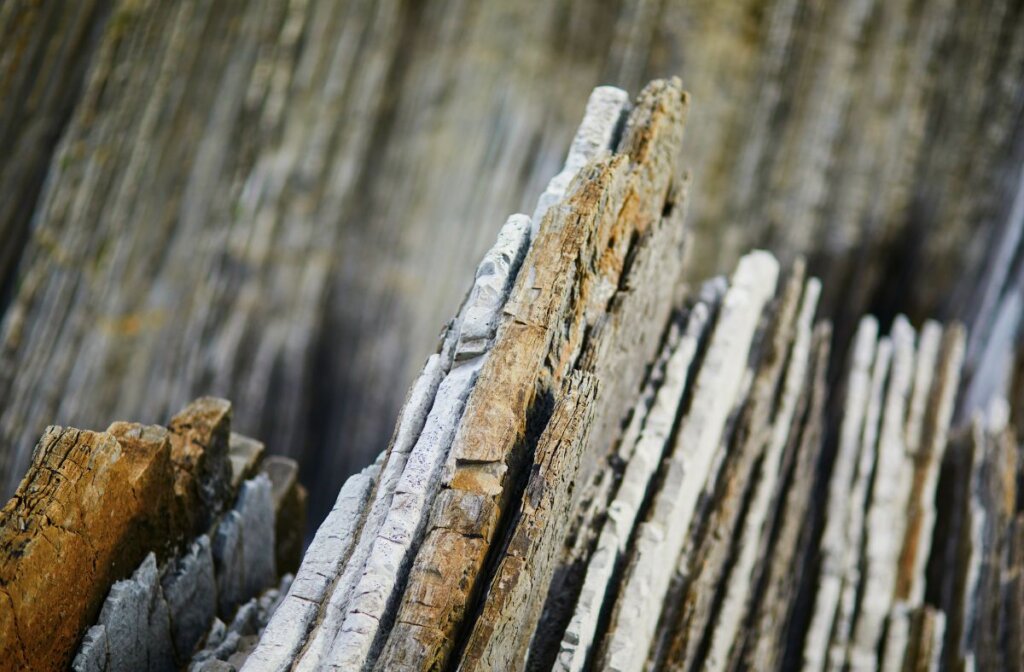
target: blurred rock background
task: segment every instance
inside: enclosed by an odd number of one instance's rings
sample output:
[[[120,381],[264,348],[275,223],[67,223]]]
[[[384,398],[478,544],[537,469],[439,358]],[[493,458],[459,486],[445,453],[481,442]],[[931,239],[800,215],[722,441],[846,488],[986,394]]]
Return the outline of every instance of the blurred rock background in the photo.
[[[803,252],[825,284],[824,314],[836,319],[838,359],[861,312],[965,319],[975,339],[995,328],[996,306],[1017,295],[1024,197],[1024,3],[1017,0],[741,0],[733,3],[698,0],[348,0],[83,0],[79,2],[8,0],[0,8],[0,486],[9,497],[28,464],[33,445],[48,423],[100,428],[118,417],[160,423],[195,395],[214,394],[234,400],[234,427],[301,461],[314,521],[325,513],[343,479],[386,447],[403,394],[508,212],[529,211],[547,180],[558,170],[592,86],[612,83],[634,92],[650,78],[679,74],[693,97],[685,149],[691,172],[689,275],[694,279],[729,269],[750,246],[767,246],[786,261]]]

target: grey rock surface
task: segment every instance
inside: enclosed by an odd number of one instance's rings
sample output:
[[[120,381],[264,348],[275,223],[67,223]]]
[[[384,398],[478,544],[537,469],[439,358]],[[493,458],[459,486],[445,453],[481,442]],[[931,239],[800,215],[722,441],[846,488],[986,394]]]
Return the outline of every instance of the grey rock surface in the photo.
[[[146,671],[171,671],[176,669],[170,624],[170,612],[162,594],[155,557],[151,552],[130,579],[115,583],[100,613],[99,622],[106,632],[108,659],[107,669],[113,671],[131,670]]]
[[[174,561],[164,570],[161,582],[163,594],[169,608],[172,634],[177,662],[182,663],[189,660],[194,649],[208,629],[216,614],[217,600],[217,587],[215,582],[213,559],[209,536],[203,535],[188,548],[188,553]]]

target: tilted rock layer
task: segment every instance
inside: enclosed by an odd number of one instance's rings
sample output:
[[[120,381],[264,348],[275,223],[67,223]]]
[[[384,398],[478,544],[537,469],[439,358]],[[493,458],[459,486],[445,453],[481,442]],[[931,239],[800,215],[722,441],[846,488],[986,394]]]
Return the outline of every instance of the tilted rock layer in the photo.
[[[1004,367],[1014,312],[996,309],[991,330],[973,347],[963,326],[862,317],[848,347],[819,316],[826,290],[801,259],[786,265],[761,249],[742,256],[731,275],[689,285],[683,133],[690,99],[676,79],[651,82],[631,103],[622,90],[596,88],[564,164],[528,215],[509,216],[478,267],[469,291],[408,393],[387,451],[344,484],[293,576],[277,577],[295,558],[301,536],[290,523],[303,505],[292,466],[263,458],[260,444],[229,432],[227,402],[200,399],[162,428],[115,423],[106,434],[50,429],[37,449],[33,468],[2,516],[4,652],[22,664],[73,665],[75,669],[310,670],[731,670],[752,669],[951,670],[1020,668],[1024,637],[1022,510],[1017,487],[1024,475],[1012,423],[1020,418],[1022,367]],[[992,285],[1013,304],[1000,265]],[[44,651],[41,628],[54,628],[54,646]],[[50,587],[70,596],[62,612]]]

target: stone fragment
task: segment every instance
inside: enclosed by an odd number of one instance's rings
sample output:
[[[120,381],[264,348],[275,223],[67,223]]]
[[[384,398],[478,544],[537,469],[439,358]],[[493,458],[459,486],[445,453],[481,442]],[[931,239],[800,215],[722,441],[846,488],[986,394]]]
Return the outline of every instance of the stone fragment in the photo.
[[[68,667],[87,628],[95,622],[108,591],[114,581],[130,575],[151,549],[164,547],[168,530],[166,512],[173,497],[170,444],[163,429],[131,425],[116,425],[111,428],[126,438],[122,445],[114,435],[53,426],[44,433],[34,453],[32,466],[16,493],[0,513],[0,658],[18,669]],[[54,597],[60,595],[61,609],[53,609]]]
[[[243,603],[274,583],[277,575],[274,554],[274,511],[270,481],[264,473],[242,484],[235,508],[226,514],[219,524],[213,540],[212,549],[216,572],[218,603],[218,614],[222,617],[229,617]]]
[[[275,562],[278,573],[295,573],[301,561],[305,535],[307,492],[298,479],[298,465],[293,459],[283,456],[271,455],[262,461],[259,468],[270,479],[272,487],[271,491],[275,514]]]
[[[172,562],[164,571],[161,581],[162,591],[169,608],[172,637],[176,658],[179,664],[187,662],[217,613],[217,588],[214,577],[214,567],[209,536],[201,535],[191,546],[186,554]]]
[[[168,426],[171,436],[171,457],[175,470],[175,489],[183,528],[191,532],[190,536],[202,534],[209,529],[218,514],[228,506],[232,495],[231,481],[232,468],[229,456],[231,406],[228,401],[211,397],[204,397],[194,401],[172,418]]]
[[[256,474],[256,468],[265,462],[263,458],[265,451],[265,447],[263,443],[251,438],[232,432],[229,434],[228,454],[231,470],[231,491],[236,492],[243,481],[252,477]]]
[[[105,627],[101,625],[94,625],[86,632],[79,650],[74,659],[71,667],[74,672],[106,672],[109,667],[109,653]]]
[[[109,670],[172,671],[177,669],[171,637],[169,610],[161,591],[155,555],[149,554],[132,577],[114,584],[100,614],[99,623],[106,632]]]
[[[855,670],[875,668],[886,617],[891,607],[895,592],[897,565],[905,530],[905,514],[912,476],[912,465],[908,456],[906,428],[907,408],[911,391],[916,353],[914,332],[905,318],[898,318],[893,326],[892,336],[894,352],[878,441],[878,454],[871,489],[870,506],[867,513],[865,542],[858,607],[848,655],[848,664]],[[878,534],[879,530],[888,530],[888,534]]]

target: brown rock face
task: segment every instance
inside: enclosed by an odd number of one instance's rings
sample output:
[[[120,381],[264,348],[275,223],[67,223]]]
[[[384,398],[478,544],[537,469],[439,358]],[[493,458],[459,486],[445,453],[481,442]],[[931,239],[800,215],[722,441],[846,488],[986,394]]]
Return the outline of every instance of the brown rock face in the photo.
[[[209,526],[214,516],[221,511],[231,492],[231,469],[228,453],[230,434],[231,405],[228,401],[211,397],[203,397],[193,402],[172,418],[168,426],[171,433],[171,456],[175,471],[174,489],[178,502],[178,510],[183,517],[180,523],[182,529],[190,531],[191,535],[200,533]]]
[[[69,664],[84,630],[95,622],[108,589],[117,580],[128,577],[151,550],[161,558],[204,531],[232,497],[230,464],[227,457],[231,406],[226,400],[202,397],[173,418],[168,428],[116,421],[105,433],[51,426],[36,446],[31,467],[16,493],[0,514],[0,661],[14,661],[17,668],[58,669]]]
[[[49,428],[36,446],[31,469],[14,496],[0,513],[0,660],[19,669],[60,669],[69,663],[81,634],[94,620],[111,583],[130,574],[151,546],[162,545],[167,536],[161,503],[172,498],[171,442],[164,428],[117,423],[104,433],[57,427]]]

